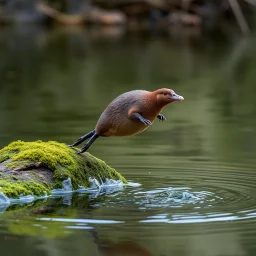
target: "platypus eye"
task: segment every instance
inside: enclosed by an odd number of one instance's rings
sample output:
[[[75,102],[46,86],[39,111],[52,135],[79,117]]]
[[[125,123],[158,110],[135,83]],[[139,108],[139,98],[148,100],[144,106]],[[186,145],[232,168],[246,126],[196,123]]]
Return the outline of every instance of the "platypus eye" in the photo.
[[[164,95],[167,95],[169,93],[165,92],[164,91]]]

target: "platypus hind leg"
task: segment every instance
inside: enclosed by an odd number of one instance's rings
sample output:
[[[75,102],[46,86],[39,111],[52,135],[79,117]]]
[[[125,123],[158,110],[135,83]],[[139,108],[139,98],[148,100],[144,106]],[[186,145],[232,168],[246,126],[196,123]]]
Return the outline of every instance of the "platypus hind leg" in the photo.
[[[71,145],[68,145],[71,147],[76,146],[80,144],[85,140],[91,137],[95,134],[95,130],[92,131],[86,134],[79,138],[76,142]]]
[[[99,136],[99,135],[95,133],[91,138],[80,151],[77,152],[77,154],[80,154],[84,152],[89,149],[89,148],[93,143]]]

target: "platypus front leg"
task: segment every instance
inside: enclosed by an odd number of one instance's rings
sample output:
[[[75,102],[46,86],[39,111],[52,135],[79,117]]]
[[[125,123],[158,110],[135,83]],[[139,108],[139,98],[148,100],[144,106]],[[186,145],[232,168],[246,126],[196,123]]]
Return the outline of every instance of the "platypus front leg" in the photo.
[[[163,115],[161,114],[158,114],[157,117],[160,121],[164,121],[168,119]]]
[[[89,148],[93,143],[99,136],[99,135],[95,133],[91,138],[85,145],[81,150],[76,152],[78,154],[80,154],[84,152],[89,149]]]
[[[91,137],[95,134],[95,130],[92,131],[86,134],[79,138],[76,142],[71,145],[68,145],[71,147],[76,146],[80,144],[85,140]]]
[[[129,113],[129,117],[133,120],[138,120],[146,125],[152,125],[152,122],[149,120],[142,117],[142,115],[136,112],[131,112],[133,113]]]

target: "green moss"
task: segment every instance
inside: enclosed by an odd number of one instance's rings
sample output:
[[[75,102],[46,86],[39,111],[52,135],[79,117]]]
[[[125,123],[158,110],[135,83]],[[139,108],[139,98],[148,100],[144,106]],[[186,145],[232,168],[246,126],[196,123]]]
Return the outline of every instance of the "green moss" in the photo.
[[[0,155],[0,163],[1,163],[9,159],[10,157],[10,155],[6,152]]]
[[[76,164],[71,154],[69,154],[73,151],[64,144],[52,141],[48,142],[37,141],[33,142],[27,142],[17,141],[10,144],[1,150],[0,151],[0,156],[9,157],[12,161],[11,167],[15,167],[21,164],[19,163],[28,160],[28,161],[41,162],[45,164],[48,168],[53,170],[56,169],[57,165],[65,166],[69,166],[71,168],[75,168]]]
[[[11,182],[10,181],[8,182],[5,180],[0,180],[0,192],[2,192],[11,198],[18,198],[22,193],[25,197],[25,195],[34,195],[39,196],[44,194],[44,191],[48,192],[49,195],[50,191],[50,190],[44,187],[44,186],[34,182],[25,181]]]
[[[45,167],[53,172],[53,177],[54,181],[50,184],[44,181],[40,175],[36,171],[36,169],[29,171],[29,175],[32,175],[33,179],[27,180],[21,179],[16,176],[12,176],[7,178],[0,177],[0,190],[10,197],[16,197],[20,194],[29,195],[27,194],[42,195],[46,190],[48,194],[51,188],[62,188],[62,181],[71,177],[73,189],[77,189],[79,185],[86,187],[90,187],[89,177],[97,178],[99,182],[107,180],[106,178],[117,180],[121,180],[125,183],[127,183],[126,179],[103,161],[95,157],[88,153],[81,155],[76,155],[76,149],[70,148],[64,144],[52,141],[46,142],[39,141],[31,142],[16,141],[10,144],[1,150],[0,151],[0,162],[8,161],[5,168],[15,169],[16,167],[25,166],[34,162],[41,162]]]
[[[48,184],[41,184],[35,181],[31,180],[20,180],[14,175],[6,175],[2,174],[0,178],[0,192],[2,192],[6,195],[11,198],[18,198],[21,194],[26,195],[33,195],[37,196],[44,195],[44,193],[50,194],[50,188]]]

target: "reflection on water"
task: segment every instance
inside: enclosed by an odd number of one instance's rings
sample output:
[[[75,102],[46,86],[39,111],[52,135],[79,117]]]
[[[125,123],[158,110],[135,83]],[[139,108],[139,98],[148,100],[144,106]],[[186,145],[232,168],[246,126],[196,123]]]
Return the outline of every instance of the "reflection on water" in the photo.
[[[41,200],[21,206],[12,204],[0,217],[0,247],[8,255],[153,255],[161,256],[176,255],[210,255],[255,255],[256,221],[255,190],[256,174],[255,166],[256,140],[256,100],[255,73],[256,55],[254,38],[241,39],[235,36],[227,38],[219,33],[213,38],[203,37],[199,34],[178,36],[127,35],[117,28],[113,30],[49,29],[34,27],[1,28],[0,35],[0,148],[14,140],[55,140],[70,143],[83,134],[92,130],[101,112],[112,99],[123,92],[134,89],[154,90],[163,87],[169,87],[185,97],[185,102],[168,105],[163,113],[168,119],[164,122],[156,121],[152,127],[140,135],[124,138],[99,138],[90,151],[121,172],[129,181],[142,184],[136,187],[125,187],[112,193],[92,194],[79,193]]]

